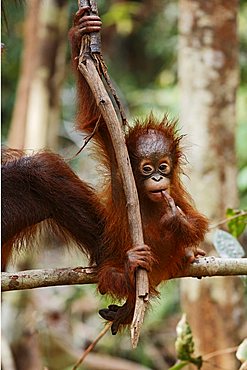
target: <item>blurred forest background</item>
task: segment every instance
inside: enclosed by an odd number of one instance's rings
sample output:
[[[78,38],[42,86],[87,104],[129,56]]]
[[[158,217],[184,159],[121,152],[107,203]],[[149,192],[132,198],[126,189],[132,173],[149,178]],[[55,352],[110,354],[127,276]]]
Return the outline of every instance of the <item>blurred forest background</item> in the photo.
[[[76,105],[75,92],[75,82],[71,68],[70,52],[67,34],[72,24],[73,15],[78,10],[77,1],[34,0],[18,1],[5,1],[2,13],[2,41],[4,45],[2,56],[2,144],[17,148],[34,149],[49,148],[70,159],[84,143],[82,136],[73,130]],[[102,51],[111,77],[131,121],[138,117],[144,117],[151,111],[160,118],[168,111],[170,118],[177,118],[189,138],[194,129],[189,129],[180,117],[186,115],[184,110],[181,114],[182,99],[181,88],[187,82],[178,77],[184,72],[179,63],[179,24],[184,6],[197,1],[153,0],[133,1],[99,0],[98,5],[103,24],[102,37]],[[212,285],[217,298],[202,294],[204,303],[196,302],[189,304],[185,285],[189,286],[186,281],[181,287],[178,281],[171,281],[160,288],[160,298],[155,301],[146,317],[138,347],[134,352],[130,349],[129,332],[113,337],[108,333],[97,346],[96,350],[88,356],[82,369],[140,369],[166,370],[176,362],[174,343],[176,338],[175,326],[181,316],[181,303],[191,319],[199,320],[191,326],[195,331],[198,355],[237,346],[243,338],[246,325],[242,319],[244,303],[243,282],[235,278],[226,281],[214,279]],[[38,289],[34,291],[4,293],[2,307],[3,355],[5,370],[24,369],[71,369],[83,350],[97,335],[104,325],[96,312],[112,301],[95,293],[95,287],[90,286]],[[233,205],[242,209],[247,207],[247,2],[243,0],[238,3],[232,2],[237,10],[237,27],[239,50],[237,70],[239,74],[236,99],[236,127],[234,123],[236,166],[233,177],[237,187],[239,203]],[[44,252],[29,258],[20,258],[8,269],[17,270],[32,268],[88,265],[78,254],[61,253],[59,241],[43,236]],[[97,168],[88,151],[84,151],[70,164],[81,177],[97,187],[100,183],[97,172]],[[230,357],[224,355],[212,359],[203,369],[217,369],[233,370],[239,368],[233,352]],[[224,213],[211,208],[195,196],[198,206],[213,222],[224,218]],[[217,336],[209,327],[204,328],[204,316],[201,312],[222,310],[226,313],[219,318],[208,317],[206,322],[218,328]],[[45,22],[55,22],[57,39],[41,35]],[[37,82],[37,73],[49,82],[50,92],[47,98]],[[234,312],[225,306],[221,295],[227,288],[227,297],[234,295]],[[232,206],[227,194],[222,194],[225,199],[224,209]],[[212,348],[200,345],[205,340],[212,343]],[[198,141],[191,139],[191,145],[199,146]],[[203,339],[200,331],[210,332]],[[198,180],[194,192],[198,195]],[[207,305],[205,301],[213,303],[214,308]],[[223,122],[222,137],[226,134]],[[198,315],[193,311],[195,307],[200,311]],[[202,117],[198,114],[198,127]],[[235,334],[229,340],[233,329]],[[37,41],[38,34],[42,41]],[[44,65],[48,70],[41,70]]]

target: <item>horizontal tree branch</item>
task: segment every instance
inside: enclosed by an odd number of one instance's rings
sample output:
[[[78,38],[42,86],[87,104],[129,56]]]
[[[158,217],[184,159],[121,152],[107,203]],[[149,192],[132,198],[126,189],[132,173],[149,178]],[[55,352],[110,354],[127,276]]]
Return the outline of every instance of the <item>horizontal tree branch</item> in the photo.
[[[48,269],[30,270],[11,273],[7,272],[3,272],[1,275],[1,285],[2,291],[7,291],[29,289],[52,286],[83,284],[93,284],[97,283],[96,268],[92,267],[78,267],[74,268],[66,268]],[[227,259],[212,257],[204,257],[198,259],[185,270],[181,271],[177,276],[173,278],[191,277],[202,278],[200,277],[221,276],[247,275],[247,258],[231,258]]]

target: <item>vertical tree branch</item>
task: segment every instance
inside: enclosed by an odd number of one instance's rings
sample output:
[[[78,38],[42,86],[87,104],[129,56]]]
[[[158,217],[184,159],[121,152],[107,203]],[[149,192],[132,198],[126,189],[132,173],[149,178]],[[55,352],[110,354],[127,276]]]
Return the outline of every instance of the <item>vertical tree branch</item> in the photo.
[[[92,44],[95,50],[95,36],[92,34],[93,41],[89,35],[84,36],[88,39],[82,39],[82,44],[78,67],[81,72],[88,83],[96,100],[96,102],[107,125],[112,141],[115,152],[118,165],[123,184],[124,191],[126,199],[131,239],[134,246],[143,245],[144,243],[141,218],[139,205],[139,201],[134,178],[131,167],[128,152],[125,144],[125,140],[122,128],[117,115],[116,111],[106,90],[93,60],[96,59],[102,71],[106,68],[100,53],[100,48],[96,53],[91,50]],[[136,303],[134,315],[131,327],[131,334],[132,346],[135,348],[138,342],[141,326],[143,322],[146,307],[149,297],[149,284],[147,272],[142,269],[138,269],[136,276]],[[78,0],[79,7],[86,6],[90,6],[95,15],[97,13],[97,8],[96,1],[88,0]],[[87,49],[85,49],[85,44]]]

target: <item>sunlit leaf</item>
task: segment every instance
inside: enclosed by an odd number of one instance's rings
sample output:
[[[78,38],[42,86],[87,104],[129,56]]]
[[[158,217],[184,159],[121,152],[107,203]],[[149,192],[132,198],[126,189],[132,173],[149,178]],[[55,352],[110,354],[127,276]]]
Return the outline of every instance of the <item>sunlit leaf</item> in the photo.
[[[247,222],[247,213],[244,211],[240,211],[242,210],[228,208],[226,214],[227,217],[229,218],[234,217],[234,219],[232,219],[227,223],[229,232],[234,236],[236,237],[236,238],[242,234],[246,226]]]
[[[127,35],[131,33],[133,26],[133,16],[137,13],[140,6],[141,5],[137,2],[132,1],[134,2],[129,2],[125,3],[125,2],[116,3],[112,4],[108,11],[102,18],[104,26],[110,26],[115,25],[117,29],[117,30],[120,34]]]
[[[236,238],[235,238],[230,234],[229,233],[219,229],[217,229],[214,235],[213,243],[220,257],[225,258],[239,258],[244,257],[245,253],[241,245]]]

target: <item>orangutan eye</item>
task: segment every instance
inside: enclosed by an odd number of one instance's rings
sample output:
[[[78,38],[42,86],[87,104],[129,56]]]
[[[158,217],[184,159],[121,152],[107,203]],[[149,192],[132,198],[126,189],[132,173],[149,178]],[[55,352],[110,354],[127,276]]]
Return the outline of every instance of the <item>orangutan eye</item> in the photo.
[[[163,162],[165,163],[161,163],[159,166],[159,171],[164,174],[168,174],[170,171],[170,167],[167,163]]]
[[[152,166],[150,165],[144,165],[142,168],[142,173],[145,175],[150,175],[153,171],[154,170]]]

